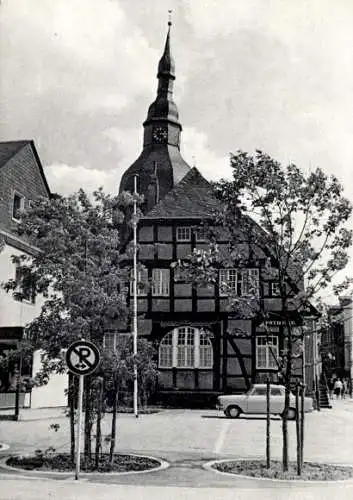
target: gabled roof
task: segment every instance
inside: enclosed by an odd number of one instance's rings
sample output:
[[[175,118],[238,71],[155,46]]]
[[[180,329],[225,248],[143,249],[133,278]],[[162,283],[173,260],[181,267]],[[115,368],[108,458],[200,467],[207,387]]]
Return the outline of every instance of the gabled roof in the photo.
[[[142,219],[178,218],[209,218],[220,205],[212,193],[211,185],[194,166],[167,195],[156,204]]]
[[[16,141],[0,142],[0,168],[3,166],[16,154],[25,146],[31,142],[30,140],[19,140],[21,141]]]
[[[0,142],[0,168],[4,167],[6,164],[26,146],[30,145],[38,167],[41,176],[43,180],[44,184],[49,196],[51,195],[50,189],[46,179],[42,165],[37,151],[33,140],[17,140],[19,141],[14,141]]]

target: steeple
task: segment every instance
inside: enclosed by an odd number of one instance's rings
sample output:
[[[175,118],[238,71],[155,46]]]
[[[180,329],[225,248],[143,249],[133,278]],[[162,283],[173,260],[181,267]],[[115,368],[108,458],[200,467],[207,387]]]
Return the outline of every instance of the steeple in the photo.
[[[171,79],[175,80],[175,64],[170,48],[170,32],[172,24],[170,20],[168,23],[168,30],[163,54],[159,62],[157,78],[161,78],[163,74]]]
[[[147,118],[143,124],[144,129],[143,150],[139,157],[123,175],[120,185],[120,191],[133,191],[133,175],[138,174],[139,184],[138,189],[139,193],[144,195],[146,200],[144,211],[148,211],[172,189],[184,176],[191,168],[180,155],[180,135],[182,127],[179,121],[179,116],[177,107],[173,100],[173,88],[175,77],[175,65],[171,50],[171,19],[168,23],[168,30],[163,53],[158,65],[157,80],[158,78],[157,97],[148,109]]]
[[[157,94],[155,101],[150,106],[148,112],[146,121],[144,123],[145,130],[144,137],[144,145],[150,144],[151,140],[157,143],[163,142],[180,147],[180,132],[182,129],[179,119],[178,109],[173,99],[173,89],[175,77],[175,63],[171,51],[171,43],[170,41],[172,20],[168,20],[168,30],[163,54],[159,62],[157,77],[158,81]],[[153,125],[159,129],[160,139],[153,132]],[[161,126],[164,131],[162,135],[160,128]],[[161,139],[164,134],[164,140]]]

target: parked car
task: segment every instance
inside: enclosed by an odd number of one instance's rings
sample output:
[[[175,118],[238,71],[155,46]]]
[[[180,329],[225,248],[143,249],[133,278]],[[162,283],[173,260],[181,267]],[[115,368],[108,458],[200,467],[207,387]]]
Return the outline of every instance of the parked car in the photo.
[[[224,411],[224,414],[229,418],[238,418],[241,413],[248,414],[266,414],[267,403],[266,400],[266,384],[255,384],[247,393],[238,395],[222,395],[218,397],[218,401],[217,408]],[[270,385],[270,414],[283,416],[285,401],[285,387],[281,385]],[[295,397],[291,392],[290,397],[290,406],[288,410],[288,419],[296,419],[296,402]],[[309,412],[313,410],[313,400],[309,397],[304,397],[304,411]]]

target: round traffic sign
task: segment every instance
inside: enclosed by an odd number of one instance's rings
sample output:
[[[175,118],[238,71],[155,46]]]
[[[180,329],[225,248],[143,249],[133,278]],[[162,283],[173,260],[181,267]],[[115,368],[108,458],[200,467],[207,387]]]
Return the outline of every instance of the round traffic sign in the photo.
[[[68,369],[73,373],[77,375],[88,375],[94,372],[98,366],[100,362],[100,353],[96,345],[89,341],[80,340],[71,344],[68,348],[66,352],[66,361]]]

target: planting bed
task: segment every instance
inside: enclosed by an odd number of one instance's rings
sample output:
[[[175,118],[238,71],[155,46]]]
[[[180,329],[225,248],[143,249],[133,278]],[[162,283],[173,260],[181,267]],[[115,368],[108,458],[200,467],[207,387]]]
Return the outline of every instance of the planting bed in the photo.
[[[306,462],[304,463],[301,476],[297,475],[296,463],[292,462],[289,465],[289,469],[286,473],[282,471],[282,463],[279,461],[271,461],[271,468],[267,470],[265,461],[255,460],[242,460],[236,461],[228,460],[211,463],[211,468],[221,472],[258,478],[263,478],[285,480],[331,481],[340,480],[346,480],[353,477],[353,466],[335,465]]]
[[[99,461],[98,468],[95,467],[94,457],[90,460],[81,459],[81,470],[84,472],[127,472],[146,471],[154,469],[161,465],[160,461],[153,458],[141,456],[124,454],[115,454],[112,466],[109,463],[109,458],[108,454],[102,454]],[[12,456],[5,462],[9,466],[29,470],[60,472],[69,472],[75,470],[69,454],[37,455],[33,456]]]

